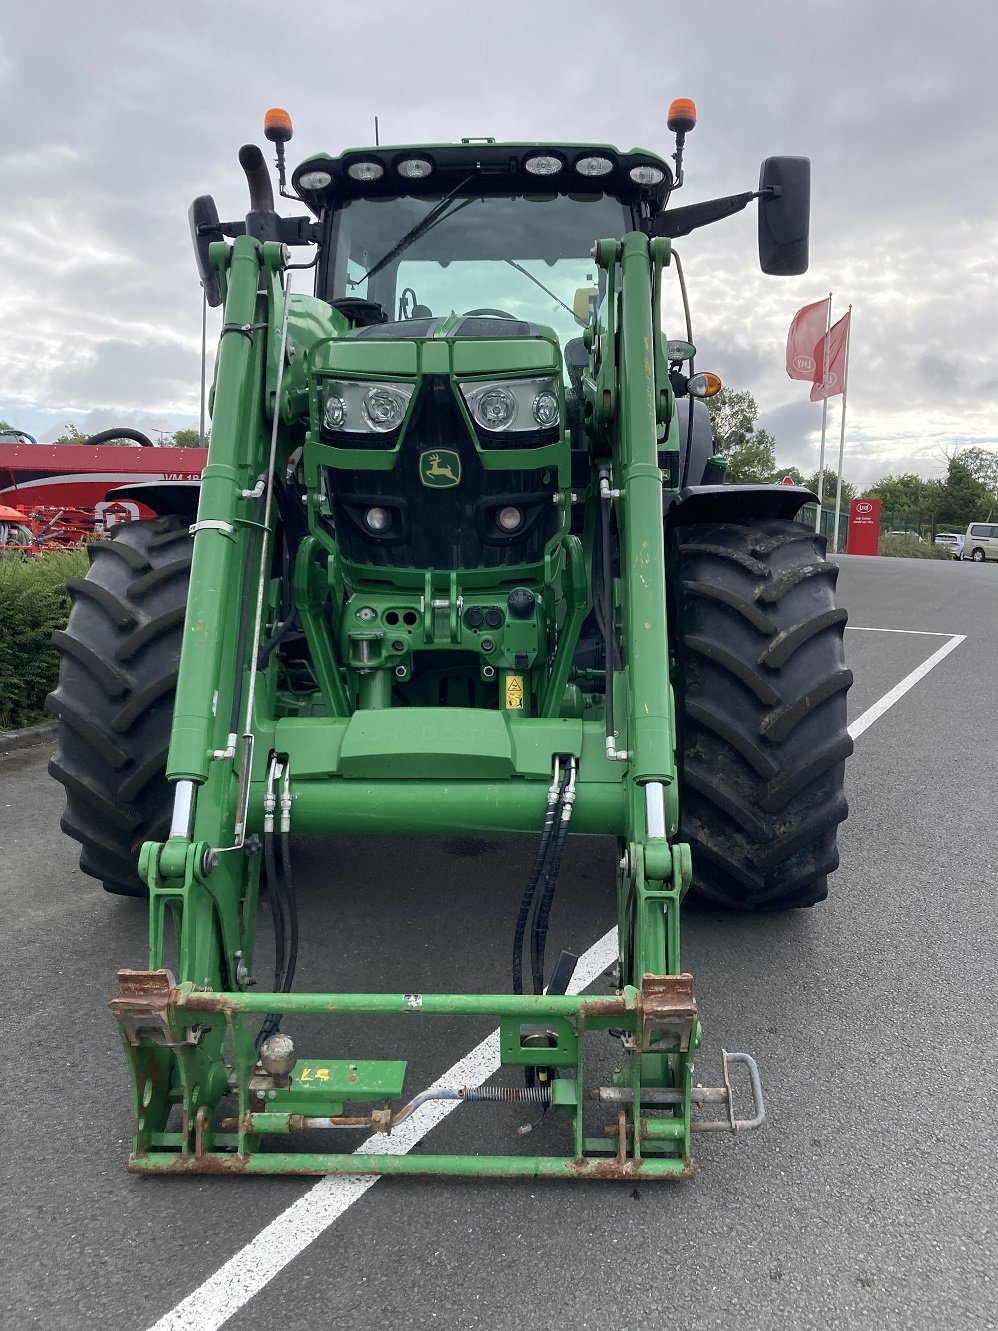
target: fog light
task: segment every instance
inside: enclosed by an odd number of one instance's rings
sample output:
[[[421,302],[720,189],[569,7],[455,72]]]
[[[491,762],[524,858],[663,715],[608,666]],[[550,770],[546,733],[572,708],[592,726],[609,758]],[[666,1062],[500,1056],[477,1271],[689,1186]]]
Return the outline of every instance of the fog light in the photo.
[[[370,531],[376,534],[380,534],[388,530],[392,524],[392,515],[388,509],[381,507],[372,507],[365,512],[364,523]]]
[[[516,532],[523,524],[523,512],[515,506],[505,506],[498,511],[496,521],[501,530],[507,533]]]

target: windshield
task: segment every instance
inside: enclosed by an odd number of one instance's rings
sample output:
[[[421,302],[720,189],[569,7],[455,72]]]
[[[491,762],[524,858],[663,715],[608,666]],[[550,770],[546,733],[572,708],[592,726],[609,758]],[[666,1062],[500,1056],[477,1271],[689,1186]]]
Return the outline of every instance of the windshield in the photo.
[[[590,252],[596,239],[620,236],[632,227],[630,208],[618,199],[597,193],[478,196],[359,199],[346,202],[333,216],[326,299],[363,298],[379,303],[389,320],[436,317],[482,309],[553,328],[561,344],[580,334],[580,324],[574,316],[577,293],[582,289],[597,292],[599,274]]]

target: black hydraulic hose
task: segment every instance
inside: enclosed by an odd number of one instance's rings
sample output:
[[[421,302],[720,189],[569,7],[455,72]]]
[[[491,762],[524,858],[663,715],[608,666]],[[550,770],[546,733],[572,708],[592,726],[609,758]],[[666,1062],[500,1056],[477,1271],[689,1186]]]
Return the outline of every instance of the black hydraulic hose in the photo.
[[[284,980],[287,964],[284,904],[280,877],[277,870],[273,830],[264,831],[264,863],[267,876],[267,888],[270,901],[275,941],[275,964],[273,992],[284,992]],[[256,1047],[260,1047],[267,1038],[278,1030],[281,1018],[279,1013],[267,1015],[256,1037]]]
[[[538,995],[543,993],[543,977],[548,927],[570,823],[574,798],[574,760],[570,760],[568,784],[563,789],[560,801],[560,815],[555,833],[554,844],[547,870],[544,888],[537,902],[531,929],[531,953],[533,992]]]
[[[264,669],[271,654],[293,631],[300,628],[300,621],[297,607],[292,607],[291,613],[267,640],[260,646],[255,669],[260,670]]]
[[[549,790],[544,822],[529,880],[523,894],[515,930],[512,967],[513,993],[522,995],[522,954],[527,924],[536,891],[547,857],[553,830],[567,784],[567,770],[556,787],[553,781]]]
[[[284,889],[284,901],[287,908],[288,922],[288,953],[283,988],[283,992],[290,992],[292,986],[297,963],[299,942],[299,920],[297,902],[292,874],[290,847],[290,834],[286,828],[280,832],[281,866]]]

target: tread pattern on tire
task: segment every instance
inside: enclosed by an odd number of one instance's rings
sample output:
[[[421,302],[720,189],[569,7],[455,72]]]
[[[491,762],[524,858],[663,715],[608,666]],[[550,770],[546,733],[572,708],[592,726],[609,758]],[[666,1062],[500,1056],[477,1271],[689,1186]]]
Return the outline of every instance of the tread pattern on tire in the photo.
[[[58,720],[58,750],[49,765],[50,774],[65,787],[67,803],[61,830],[81,843],[80,867],[114,894],[140,896],[147,892],[135,869],[141,843],[156,836],[169,821],[173,801],[165,772],[192,553],[187,520],[176,517],[120,525],[111,540],[90,545],[91,568],[86,578],[70,580],[71,610],[67,627],[52,636],[61,657],[59,683],[45,703]]]
[[[834,605],[838,568],[825,558],[825,541],[800,523],[773,519],[747,525],[717,522],[678,527],[671,534],[670,576],[676,589],[672,632],[678,656],[677,705],[682,778],[680,835],[691,843],[694,869],[693,897],[741,911],[767,911],[812,905],[827,896],[827,875],[837,867],[836,827],[847,816],[843,764],[853,748],[846,724],[846,693],[853,679],[844,662],[843,633],[847,613]]]

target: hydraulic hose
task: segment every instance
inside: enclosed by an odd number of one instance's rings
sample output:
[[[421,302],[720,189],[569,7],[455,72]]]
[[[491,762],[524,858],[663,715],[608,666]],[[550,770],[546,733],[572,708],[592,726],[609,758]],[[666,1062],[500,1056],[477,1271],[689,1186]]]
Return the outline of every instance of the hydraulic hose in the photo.
[[[544,822],[529,880],[523,894],[515,930],[512,967],[513,993],[522,995],[522,953],[528,919],[540,879],[547,857],[553,831],[567,783],[568,773],[560,773],[557,759],[554,776],[549,790]]]
[[[544,888],[538,900],[531,929],[531,953],[533,992],[538,995],[543,994],[545,953],[550,914],[554,899],[575,798],[576,761],[574,757],[569,759],[567,784],[563,788],[559,806],[560,814],[555,834],[554,844],[547,870]]]

